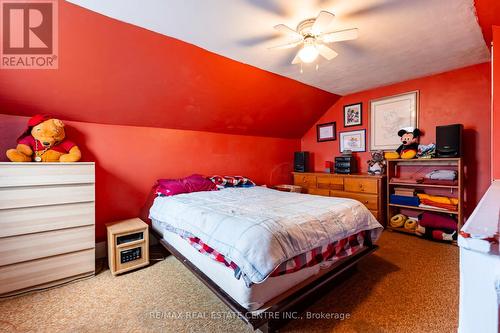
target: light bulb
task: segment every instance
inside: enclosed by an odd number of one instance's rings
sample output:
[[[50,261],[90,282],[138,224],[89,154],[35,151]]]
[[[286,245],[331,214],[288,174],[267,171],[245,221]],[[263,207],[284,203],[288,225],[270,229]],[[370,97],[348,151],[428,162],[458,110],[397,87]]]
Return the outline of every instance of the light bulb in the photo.
[[[316,47],[312,44],[307,44],[309,45],[305,45],[299,52],[298,55],[301,60],[305,63],[310,63],[314,61],[317,57],[319,54],[319,52]]]

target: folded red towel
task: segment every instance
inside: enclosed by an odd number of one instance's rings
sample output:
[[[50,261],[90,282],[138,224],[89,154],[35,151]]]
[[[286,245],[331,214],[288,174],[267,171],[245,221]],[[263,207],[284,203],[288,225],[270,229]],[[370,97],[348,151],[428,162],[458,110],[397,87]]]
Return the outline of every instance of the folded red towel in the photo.
[[[419,225],[428,228],[439,229],[452,230],[456,230],[457,226],[457,221],[452,217],[440,214],[428,212],[424,212],[421,216],[419,220]]]

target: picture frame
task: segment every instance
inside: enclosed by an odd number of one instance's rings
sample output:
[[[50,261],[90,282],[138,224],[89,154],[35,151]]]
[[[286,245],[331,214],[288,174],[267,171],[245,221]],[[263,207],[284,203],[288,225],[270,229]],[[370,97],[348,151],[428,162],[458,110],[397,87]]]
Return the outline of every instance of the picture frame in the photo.
[[[395,150],[401,143],[397,133],[401,129],[407,127],[418,127],[419,97],[419,90],[378,99],[370,101],[370,150]]]
[[[366,152],[366,129],[361,130],[349,131],[339,133],[340,151],[342,154],[346,150],[350,150],[353,152]]]
[[[348,105],[345,105],[343,109],[344,119],[344,127],[358,126],[362,125],[362,104],[361,102],[359,103],[352,104]]]
[[[336,134],[336,122],[331,122],[327,123],[319,124],[316,126],[317,132],[317,142],[320,142],[333,141],[337,139]]]

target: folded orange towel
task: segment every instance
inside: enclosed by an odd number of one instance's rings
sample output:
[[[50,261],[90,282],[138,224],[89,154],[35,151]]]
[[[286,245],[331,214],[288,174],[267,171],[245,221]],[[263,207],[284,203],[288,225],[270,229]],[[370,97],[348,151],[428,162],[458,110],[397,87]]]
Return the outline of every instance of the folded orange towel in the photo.
[[[425,199],[421,199],[420,202],[424,205],[433,207],[445,209],[451,211],[457,211],[457,205],[449,204],[438,203]]]
[[[430,195],[422,193],[420,193],[416,195],[421,199],[419,200],[426,200],[432,202],[443,204],[454,205],[458,205],[459,200],[455,198],[451,198],[443,196]]]

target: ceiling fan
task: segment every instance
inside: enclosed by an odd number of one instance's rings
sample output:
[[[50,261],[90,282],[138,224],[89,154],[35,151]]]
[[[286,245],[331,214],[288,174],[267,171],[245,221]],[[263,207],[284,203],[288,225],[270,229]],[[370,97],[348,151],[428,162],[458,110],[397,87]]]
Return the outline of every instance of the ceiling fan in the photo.
[[[358,39],[358,28],[335,31],[328,31],[327,29],[334,19],[335,15],[327,11],[321,11],[316,18],[307,19],[300,22],[295,30],[283,24],[276,25],[274,28],[279,31],[288,35],[293,38],[290,42],[270,48],[273,49],[284,49],[291,48],[303,45],[293,60],[291,64],[306,63],[312,63],[320,55],[329,60],[334,58],[339,54],[324,44],[330,43]]]

